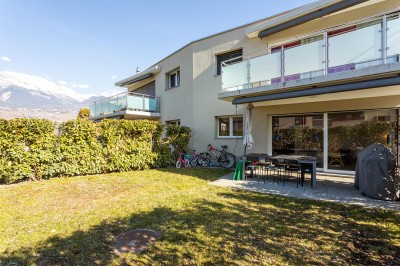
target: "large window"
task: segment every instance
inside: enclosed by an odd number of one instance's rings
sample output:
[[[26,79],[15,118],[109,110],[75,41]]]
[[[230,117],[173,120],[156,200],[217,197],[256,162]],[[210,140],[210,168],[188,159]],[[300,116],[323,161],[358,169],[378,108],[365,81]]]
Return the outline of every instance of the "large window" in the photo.
[[[371,111],[344,112],[336,113],[328,113],[328,169],[337,170],[354,171],[356,165],[358,152],[372,144],[377,143],[385,144],[395,155],[397,151],[396,143],[397,123],[397,110],[373,110]]]
[[[273,150],[272,148],[273,155],[284,154],[290,154],[311,156],[316,158],[318,169],[323,167],[323,114],[317,114],[315,115],[278,116],[273,118],[273,130],[272,134],[273,138],[272,143]]]
[[[272,116],[272,151],[273,155],[287,154],[304,155],[315,157],[317,162],[317,167],[329,172],[352,173],[355,169],[359,151],[375,143],[379,143],[383,144],[397,156],[398,152],[398,109],[391,109],[389,110],[363,110],[355,111],[333,112],[321,114],[309,114],[299,115],[277,116]]]
[[[178,68],[166,74],[167,82],[166,90],[167,89],[169,89],[174,88],[180,86],[180,69]]]
[[[223,62],[226,64],[232,64],[243,61],[242,60],[242,57],[243,53],[242,49],[237,49],[239,50],[236,50],[228,52],[222,54],[216,55],[217,67],[217,75],[220,75],[221,73],[221,63]]]
[[[218,137],[242,137],[243,133],[243,116],[227,116],[223,117],[219,117],[217,118],[218,126]]]

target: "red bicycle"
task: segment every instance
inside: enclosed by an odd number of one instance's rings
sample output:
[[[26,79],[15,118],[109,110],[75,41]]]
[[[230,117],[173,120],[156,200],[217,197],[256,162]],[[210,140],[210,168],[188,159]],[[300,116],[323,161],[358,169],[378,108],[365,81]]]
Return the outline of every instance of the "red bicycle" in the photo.
[[[199,156],[201,163],[202,166],[221,166],[228,169],[234,167],[235,163],[236,163],[236,159],[235,155],[226,151],[227,147],[227,145],[223,145],[221,146],[222,150],[219,150],[215,148],[210,144],[208,146],[208,151],[203,153],[200,153]]]

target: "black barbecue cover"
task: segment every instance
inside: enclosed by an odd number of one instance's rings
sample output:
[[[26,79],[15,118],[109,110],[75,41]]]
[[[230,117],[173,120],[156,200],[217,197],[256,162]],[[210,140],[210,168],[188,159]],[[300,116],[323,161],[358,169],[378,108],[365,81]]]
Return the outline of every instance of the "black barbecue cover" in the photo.
[[[400,196],[400,180],[397,172],[396,159],[389,149],[382,144],[377,143],[369,146],[358,153],[355,178],[355,187],[358,188],[363,195],[374,198],[384,200],[399,200]]]

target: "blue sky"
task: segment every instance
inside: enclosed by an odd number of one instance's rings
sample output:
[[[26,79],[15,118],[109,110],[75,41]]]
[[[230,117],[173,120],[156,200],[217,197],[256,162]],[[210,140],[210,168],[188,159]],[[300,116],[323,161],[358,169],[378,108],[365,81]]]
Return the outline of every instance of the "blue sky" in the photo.
[[[164,1],[90,0],[0,0],[0,71],[10,71],[46,77],[52,81],[67,84],[79,92],[96,94],[114,89],[114,83],[135,73],[135,68],[139,67],[143,70],[191,41],[263,18],[293,8],[312,2],[314,0],[287,0],[283,1],[271,0],[203,0],[199,1],[181,0]]]

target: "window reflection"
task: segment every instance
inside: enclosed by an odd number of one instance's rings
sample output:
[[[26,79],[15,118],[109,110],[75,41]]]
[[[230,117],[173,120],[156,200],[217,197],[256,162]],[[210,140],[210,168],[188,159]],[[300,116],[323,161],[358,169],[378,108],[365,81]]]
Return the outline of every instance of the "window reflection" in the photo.
[[[288,116],[280,117],[273,117],[273,155],[284,154],[289,154],[304,155],[316,157],[317,161],[317,167],[322,168],[323,166],[323,114],[319,115]]]
[[[397,153],[396,143],[397,119],[397,110],[374,110],[372,111],[366,111],[331,113],[328,114],[328,169],[354,171],[356,164],[358,152],[372,144],[377,143],[381,143],[388,147],[393,153]]]

